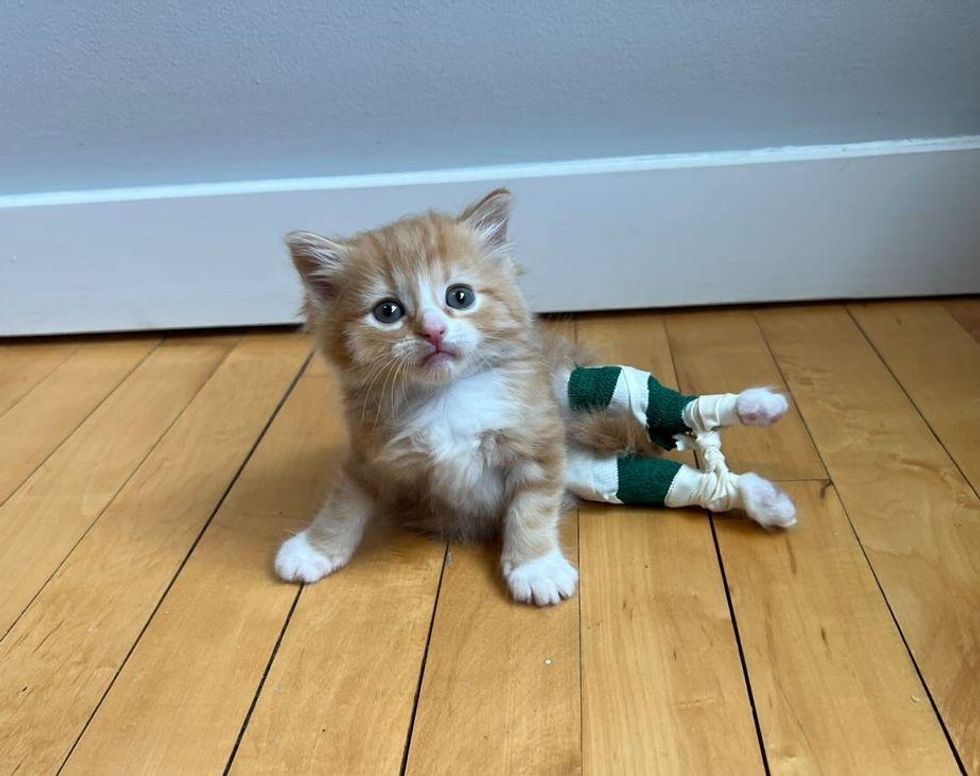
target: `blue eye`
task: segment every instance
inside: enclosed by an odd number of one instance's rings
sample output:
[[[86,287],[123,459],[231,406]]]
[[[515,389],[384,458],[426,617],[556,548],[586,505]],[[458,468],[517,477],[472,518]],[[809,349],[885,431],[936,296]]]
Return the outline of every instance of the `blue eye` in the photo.
[[[462,284],[457,284],[449,288],[446,293],[446,302],[449,307],[460,310],[468,309],[474,305],[476,298],[476,293],[470,286]]]
[[[384,324],[391,324],[396,322],[404,316],[404,309],[398,301],[394,300],[386,300],[379,303],[374,307],[373,312],[375,319]]]

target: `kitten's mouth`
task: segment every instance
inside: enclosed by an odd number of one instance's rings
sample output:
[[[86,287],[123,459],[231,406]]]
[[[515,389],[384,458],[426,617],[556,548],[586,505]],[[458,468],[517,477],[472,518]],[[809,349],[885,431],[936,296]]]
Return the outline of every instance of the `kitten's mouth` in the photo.
[[[438,348],[424,358],[421,362],[422,368],[433,368],[443,366],[454,360],[457,356],[456,353],[444,348]]]

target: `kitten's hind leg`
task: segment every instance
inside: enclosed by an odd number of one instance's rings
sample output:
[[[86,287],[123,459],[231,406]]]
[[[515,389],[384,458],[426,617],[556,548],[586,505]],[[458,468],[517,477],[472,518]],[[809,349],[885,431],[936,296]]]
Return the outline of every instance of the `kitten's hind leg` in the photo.
[[[275,559],[275,569],[280,578],[286,581],[312,583],[337,570],[348,563],[363,537],[365,527],[374,510],[374,502],[345,471],[333,492],[311,525],[305,530],[285,541],[280,548]]]
[[[576,412],[608,411],[630,416],[645,429],[650,440],[664,449],[674,449],[676,436],[693,432],[710,431],[726,426],[738,424],[757,426],[768,426],[778,421],[788,410],[788,401],[784,396],[768,388],[751,388],[736,394],[685,395],[663,385],[648,372],[627,366],[612,365],[561,370],[555,374],[555,393],[565,411]]]
[[[796,523],[796,508],[791,498],[774,484],[753,473],[737,474],[730,472],[702,471],[682,465],[665,499],[665,505],[671,507],[700,506],[714,512],[722,512],[741,508],[754,521],[766,528],[775,527],[788,528]]]
[[[648,372],[628,366],[577,367],[567,372],[556,374],[556,391],[561,406],[572,412],[587,412],[606,411],[632,416],[639,425],[645,429],[648,437],[655,444],[665,449],[674,449],[674,435],[687,433],[690,429],[683,416],[683,409],[697,397],[682,394],[661,384]]]
[[[738,394],[706,394],[695,398],[683,409],[683,419],[688,428],[695,432],[710,431],[719,428],[738,424],[762,427],[772,425],[785,415],[789,407],[788,401],[784,395],[765,387],[753,387],[745,390]]]
[[[667,459],[629,456],[597,458],[585,451],[573,450],[569,454],[566,476],[569,490],[583,499],[608,503],[674,507],[699,506],[717,513],[741,508],[756,522],[766,527],[788,527],[796,523],[796,508],[788,495],[766,480],[752,473],[737,475],[720,466],[705,472]]]

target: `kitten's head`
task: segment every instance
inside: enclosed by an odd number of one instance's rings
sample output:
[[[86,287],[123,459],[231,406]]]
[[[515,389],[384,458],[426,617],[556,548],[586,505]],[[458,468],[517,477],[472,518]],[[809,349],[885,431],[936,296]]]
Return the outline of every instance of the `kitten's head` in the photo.
[[[509,252],[506,236],[512,195],[503,189],[494,191],[456,217],[434,213],[402,219],[387,226],[345,239],[333,239],[307,232],[292,232],[286,239],[296,267],[306,287],[306,313],[322,350],[353,384],[369,390],[391,383],[439,385],[511,358],[530,333],[530,316],[516,283],[517,267]]]

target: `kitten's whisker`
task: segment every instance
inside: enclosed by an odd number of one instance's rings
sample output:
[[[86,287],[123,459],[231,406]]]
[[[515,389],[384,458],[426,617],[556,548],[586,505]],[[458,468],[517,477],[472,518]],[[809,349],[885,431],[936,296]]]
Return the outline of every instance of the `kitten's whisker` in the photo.
[[[404,388],[404,381],[400,381],[401,375],[405,367],[404,362],[397,364],[392,384],[391,403],[389,409],[389,414],[394,415],[397,402],[396,395],[397,388]]]
[[[393,383],[391,412],[394,414],[396,407],[400,405],[407,391],[407,382],[403,378],[403,373],[407,373],[408,369],[408,364],[402,361],[398,366]],[[399,395],[396,395],[396,388],[400,389]]]
[[[369,382],[361,393],[362,409],[360,421],[363,422],[369,402],[372,389],[379,377],[383,374],[386,367],[386,361],[381,361],[377,366],[373,368]]]
[[[394,356],[389,356],[389,358],[385,363],[386,375],[382,387],[379,404],[379,410],[376,414],[372,429],[376,429],[381,417],[381,409],[383,409],[385,397],[387,393],[387,388],[389,380],[394,375],[396,370],[392,370],[390,367],[394,366],[397,368],[398,364]]]

